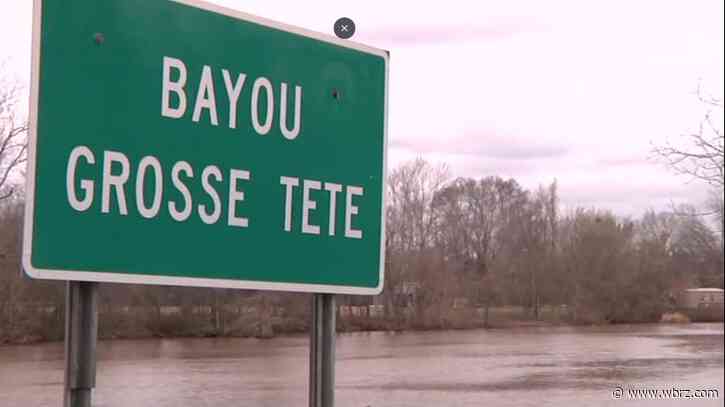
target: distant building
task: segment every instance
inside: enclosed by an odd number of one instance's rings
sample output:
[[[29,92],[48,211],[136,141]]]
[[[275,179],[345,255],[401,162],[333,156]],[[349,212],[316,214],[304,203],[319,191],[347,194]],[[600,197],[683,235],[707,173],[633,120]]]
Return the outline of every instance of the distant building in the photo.
[[[692,289],[687,289],[682,292],[680,303],[684,308],[691,309],[714,307],[718,306],[722,307],[724,303],[724,295],[725,291],[723,289],[715,288],[696,288]]]
[[[695,288],[683,290],[679,296],[678,305],[693,321],[723,321],[725,302],[724,298],[725,290],[717,288]]]

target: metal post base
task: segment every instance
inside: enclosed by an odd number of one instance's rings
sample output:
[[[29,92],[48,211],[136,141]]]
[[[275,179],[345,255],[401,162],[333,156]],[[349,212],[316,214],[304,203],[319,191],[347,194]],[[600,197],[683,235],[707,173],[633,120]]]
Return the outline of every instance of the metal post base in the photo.
[[[98,283],[88,282],[68,281],[66,292],[65,353],[65,382],[64,407],[91,407],[91,400],[92,390],[95,386],[96,370],[96,352],[98,317],[97,313],[98,295]]]
[[[335,331],[336,317],[335,296],[331,294],[313,294],[312,317],[310,348],[310,372],[309,407],[334,407],[334,397],[335,375],[334,369],[335,359]]]

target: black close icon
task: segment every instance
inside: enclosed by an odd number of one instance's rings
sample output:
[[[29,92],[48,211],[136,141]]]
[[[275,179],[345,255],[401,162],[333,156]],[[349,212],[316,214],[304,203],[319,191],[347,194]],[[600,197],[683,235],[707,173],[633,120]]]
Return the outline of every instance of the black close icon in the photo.
[[[337,20],[334,25],[334,31],[336,35],[340,38],[345,39],[349,39],[354,35],[355,31],[355,24],[352,19],[346,17],[342,17]]]

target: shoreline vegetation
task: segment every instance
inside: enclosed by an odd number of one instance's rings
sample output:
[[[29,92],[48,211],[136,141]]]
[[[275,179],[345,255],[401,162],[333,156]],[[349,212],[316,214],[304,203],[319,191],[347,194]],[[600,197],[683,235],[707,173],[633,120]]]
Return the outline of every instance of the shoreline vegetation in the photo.
[[[107,310],[99,314],[99,340],[125,340],[203,338],[247,338],[266,339],[309,334],[309,315],[298,314],[292,317],[281,309],[278,315],[273,315],[264,320],[252,314],[257,311],[249,308],[246,316],[235,316],[224,323],[223,327],[216,326],[216,320],[206,312],[206,318],[192,312],[191,316],[183,316],[179,307],[165,307],[160,320],[152,321],[148,318],[152,310],[121,310],[111,313]],[[489,310],[489,321],[474,317],[481,314],[481,310],[459,309],[453,310],[445,318],[434,321],[424,321],[412,319],[388,320],[381,317],[357,316],[352,314],[368,307],[340,306],[337,315],[337,333],[380,332],[397,333],[454,330],[505,330],[567,326],[599,326],[617,324],[623,325],[660,323],[665,324],[688,324],[692,322],[723,322],[722,310],[704,319],[692,321],[686,311],[674,311],[663,314],[659,321],[615,322],[606,321],[585,323],[572,320],[565,307],[542,307],[542,312],[538,320],[532,319],[529,313],[521,307],[499,307]],[[60,323],[49,324],[44,331],[16,336],[0,335],[0,346],[23,345],[58,342],[63,340],[62,325],[63,318],[61,314]]]
[[[713,203],[714,218],[708,218],[692,204],[661,211],[649,210],[637,218],[617,216],[611,211],[594,208],[563,209],[556,182],[528,191],[515,180],[491,176],[478,179],[452,178],[446,166],[415,159],[391,171],[388,176],[385,239],[385,288],[379,296],[337,296],[339,331],[493,328],[549,324],[593,325],[660,321],[664,314],[682,309],[678,295],[688,288],[723,288],[722,192]],[[310,294],[184,287],[169,287],[100,283],[99,288],[99,338],[243,336],[260,338],[307,332],[310,319]],[[22,193],[0,201],[0,343],[55,341],[63,337],[64,324],[65,284],[59,281],[31,280],[20,271],[23,204]]]

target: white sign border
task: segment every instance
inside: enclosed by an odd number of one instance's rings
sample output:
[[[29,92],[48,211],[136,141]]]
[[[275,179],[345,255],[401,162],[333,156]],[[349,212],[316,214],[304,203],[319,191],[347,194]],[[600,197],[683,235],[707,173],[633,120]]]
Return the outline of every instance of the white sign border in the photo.
[[[385,218],[388,136],[388,103],[389,55],[387,51],[313,31],[277,22],[199,0],[165,0],[193,7],[291,33],[382,57],[385,62],[383,174],[382,191],[379,281],[377,287],[363,287],[332,285],[268,282],[248,280],[239,280],[181,277],[122,273],[43,269],[34,267],[32,263],[32,250],[34,211],[37,126],[39,93],[41,27],[42,18],[43,0],[34,0],[33,11],[32,56],[28,147],[26,169],[26,196],[23,231],[22,266],[26,274],[33,278],[57,280],[84,281],[138,284],[263,290],[339,294],[376,295],[383,291],[384,280],[385,258]]]

